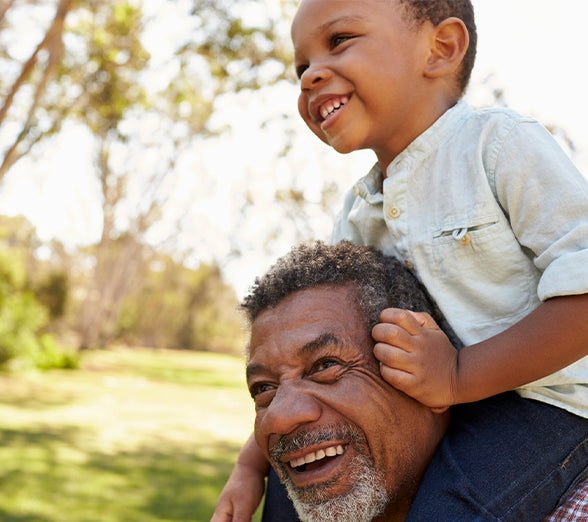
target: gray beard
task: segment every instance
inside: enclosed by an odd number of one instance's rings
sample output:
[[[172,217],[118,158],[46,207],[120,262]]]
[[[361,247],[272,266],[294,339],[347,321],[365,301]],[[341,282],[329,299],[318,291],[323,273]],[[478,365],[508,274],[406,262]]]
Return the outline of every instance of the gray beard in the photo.
[[[303,522],[368,522],[383,513],[389,501],[383,474],[377,473],[369,459],[361,454],[352,460],[350,477],[353,485],[349,491],[342,495],[332,498],[327,498],[329,483],[303,488],[296,487],[287,475],[283,480],[289,495],[300,518]]]

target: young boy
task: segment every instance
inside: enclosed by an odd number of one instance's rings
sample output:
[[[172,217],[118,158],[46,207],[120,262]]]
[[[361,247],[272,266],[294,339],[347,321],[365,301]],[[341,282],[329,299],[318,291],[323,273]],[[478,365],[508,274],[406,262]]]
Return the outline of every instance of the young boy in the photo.
[[[476,32],[470,0],[302,0],[292,27],[296,68],[301,84],[299,111],[311,131],[342,154],[367,147],[377,154],[377,166],[354,186],[334,227],[333,240],[349,239],[356,243],[372,245],[405,261],[425,285],[466,347],[457,352],[430,317],[401,310],[385,310],[373,332],[382,375],[389,383],[437,411],[517,389],[504,397],[509,407],[472,420],[459,405],[453,408],[453,427],[445,437],[419,489],[407,520],[542,520],[588,465],[588,288],[588,184],[541,125],[506,109],[472,111],[461,99],[474,64]],[[248,440],[216,511],[249,517],[260,499],[267,467],[252,439]],[[560,430],[577,433],[574,446],[562,449],[557,436]],[[498,480],[510,473],[512,486],[497,488]],[[576,471],[567,473],[573,461]]]

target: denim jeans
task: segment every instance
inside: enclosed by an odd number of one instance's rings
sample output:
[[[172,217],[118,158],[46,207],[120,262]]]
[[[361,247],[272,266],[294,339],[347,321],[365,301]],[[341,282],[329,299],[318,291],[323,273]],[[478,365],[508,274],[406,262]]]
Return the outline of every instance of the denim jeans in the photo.
[[[568,491],[587,476],[588,458],[588,420],[542,402],[522,398],[513,391],[481,401],[453,407],[451,424],[424,476],[407,517],[406,521],[486,521],[539,522],[553,510]]]
[[[522,398],[513,391],[478,402],[453,406],[450,426],[424,476],[406,520],[410,522],[502,521],[539,522],[550,513],[575,485],[588,476],[588,421],[558,408],[536,401]],[[272,470],[269,476],[263,515],[263,522],[298,522],[298,518],[283,487]]]

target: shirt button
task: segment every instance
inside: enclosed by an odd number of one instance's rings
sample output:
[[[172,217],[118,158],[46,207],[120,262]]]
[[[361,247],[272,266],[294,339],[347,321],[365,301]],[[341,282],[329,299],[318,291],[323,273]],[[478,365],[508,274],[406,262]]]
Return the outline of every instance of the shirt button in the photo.
[[[464,246],[469,244],[471,240],[471,239],[469,234],[465,234],[459,241],[460,245]]]
[[[409,270],[413,270],[414,269],[414,265],[409,259],[405,259],[404,261],[405,265]]]
[[[399,208],[395,207],[390,207],[388,211],[388,214],[390,217],[395,219],[399,217],[401,213]]]

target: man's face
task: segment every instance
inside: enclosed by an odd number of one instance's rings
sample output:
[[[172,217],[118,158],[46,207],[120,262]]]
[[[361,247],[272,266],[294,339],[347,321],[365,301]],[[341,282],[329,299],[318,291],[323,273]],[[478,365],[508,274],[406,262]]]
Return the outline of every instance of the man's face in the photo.
[[[292,37],[295,53],[295,65],[301,84],[299,112],[311,130],[321,139],[342,153],[365,148],[374,150],[381,161],[394,157],[431,124],[422,109],[429,100],[429,84],[423,72],[431,50],[427,32],[434,27],[427,23],[417,29],[409,24],[404,9],[397,0],[302,0],[292,26]]]
[[[389,386],[379,375],[379,367],[372,353],[373,344],[368,327],[357,310],[354,300],[354,286],[324,286],[293,293],[274,308],[263,311],[253,323],[250,346],[250,358],[247,368],[247,383],[256,406],[255,437],[262,450],[288,488],[296,506],[312,520],[312,514],[323,507],[338,520],[343,520],[343,513],[363,500],[369,505],[365,514],[352,514],[352,520],[370,520],[386,506],[386,521],[406,512],[425,468],[441,436],[435,417],[428,409]]]

